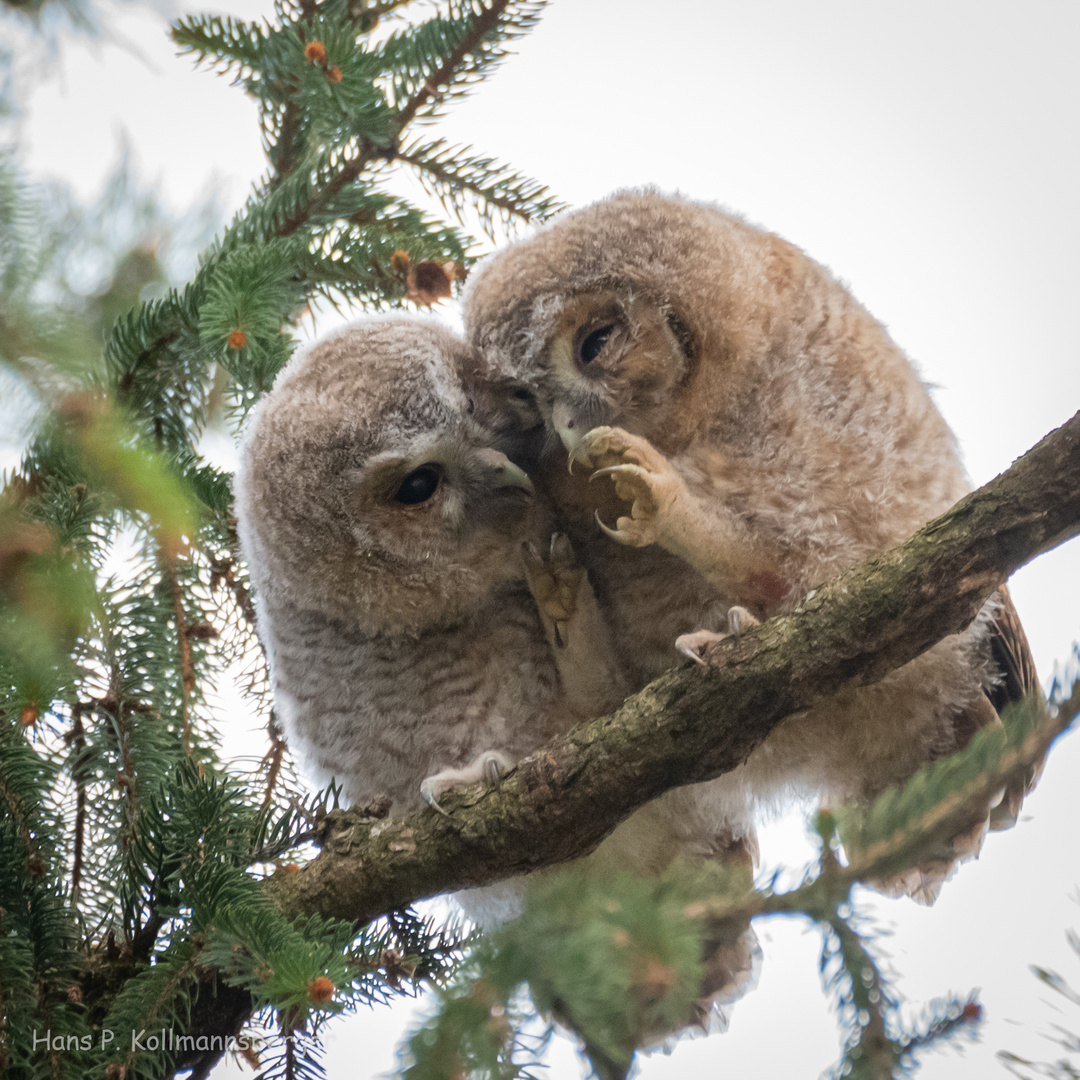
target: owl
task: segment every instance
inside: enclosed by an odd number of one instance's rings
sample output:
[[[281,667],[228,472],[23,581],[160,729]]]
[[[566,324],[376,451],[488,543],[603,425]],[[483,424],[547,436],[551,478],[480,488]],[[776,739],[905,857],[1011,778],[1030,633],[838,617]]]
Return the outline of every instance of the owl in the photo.
[[[287,366],[248,424],[235,483],[237,526],[256,592],[259,630],[270,660],[275,704],[293,744],[319,774],[336,776],[351,802],[386,793],[396,814],[430,803],[452,784],[495,779],[512,764],[588,713],[610,704],[595,672],[604,670],[602,627],[580,634],[569,609],[582,584],[564,546],[556,545],[557,566],[534,546],[529,564],[520,548],[547,528],[528,476],[493,445],[490,433],[472,418],[470,399],[459,375],[465,345],[434,322],[383,316],[356,323],[316,343]],[[589,651],[590,680],[575,672],[572,663],[583,644]],[[560,662],[579,696],[576,705],[562,688]],[[529,573],[535,588],[547,590],[539,609],[529,589]],[[562,634],[557,655],[548,643]]]
[[[521,404],[522,426],[538,435],[538,483],[555,501],[609,621],[634,690],[686,655],[701,662],[707,645],[732,629],[793,608],[801,596],[859,561],[899,543],[970,490],[952,435],[913,366],[883,328],[827,270],[788,242],[712,205],[647,191],[626,191],[564,217],[489,259],[471,278],[465,297],[465,330],[485,377]],[[740,769],[697,789],[700,812],[715,815],[719,832],[750,839],[756,814],[795,795],[844,802],[869,799],[933,759],[962,747],[979,728],[998,723],[1002,705],[1038,687],[1027,643],[1004,589],[969,627],[870,687],[842,689],[828,703],[783,721]],[[977,821],[972,832],[901,884],[906,891],[929,901],[955,856],[977,848],[983,831]],[[1023,792],[1015,789],[993,811],[995,823],[1012,823]]]
[[[464,343],[434,322],[384,316],[358,322],[318,342],[291,362],[256,409],[246,430],[235,485],[238,530],[254,584],[260,634],[270,660],[275,702],[293,746],[323,777],[335,776],[353,803],[387,793],[394,815],[437,802],[448,787],[471,782],[495,783],[506,769],[585,716],[606,714],[625,697],[625,681],[600,609],[565,537],[551,534],[550,516],[524,472],[497,447],[507,402],[464,379],[475,366]],[[648,804],[618,827],[587,860],[595,869],[658,873],[678,854],[694,856],[685,823],[663,805]],[[714,996],[727,1002],[751,985],[758,951],[752,931],[737,928],[708,943],[702,1001],[688,1020],[707,1021]],[[525,886],[519,878],[455,896],[468,915],[487,927],[517,913]]]

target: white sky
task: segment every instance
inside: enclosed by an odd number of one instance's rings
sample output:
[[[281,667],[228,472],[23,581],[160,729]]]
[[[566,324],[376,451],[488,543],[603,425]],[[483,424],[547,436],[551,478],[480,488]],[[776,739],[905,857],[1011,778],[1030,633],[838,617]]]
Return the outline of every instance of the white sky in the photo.
[[[536,31],[517,46],[519,55],[439,127],[439,134],[497,155],[577,205],[642,182],[723,203],[798,244],[841,276],[917,362],[960,440],[973,481],[982,484],[1080,407],[1080,367],[1075,328],[1080,240],[1080,6],[1073,0],[842,0],[711,0],[555,0]],[[928,1056],[921,1080],[971,1080],[1008,1075],[993,1057],[998,1049],[1051,1059],[1055,1048],[1042,1037],[1056,1021],[1080,1029],[1080,1010],[1062,1016],[1026,965],[1057,967],[1078,986],[1080,963],[1065,947],[1064,928],[1080,925],[1080,908],[1068,899],[1080,883],[1080,848],[1075,835],[1080,739],[1059,746],[1017,829],[990,838],[980,861],[962,869],[933,909],[874,898],[901,991],[914,1003],[979,985],[987,1019],[980,1044]],[[33,90],[24,128],[23,159],[35,176],[63,177],[88,197],[98,190],[115,157],[119,132],[127,131],[142,175],[157,179],[170,202],[180,209],[213,183],[231,213],[263,166],[253,104],[227,82],[176,58],[158,14],[117,7],[110,22],[124,44],[64,44],[53,68],[31,53]],[[818,938],[801,923],[776,921],[758,926],[766,953],[760,988],[737,1007],[730,1032],[642,1062],[640,1077],[814,1078],[836,1059],[838,1037],[817,980]],[[1080,545],[1075,541],[1016,575],[1011,586],[1044,677],[1080,634]],[[328,1041],[329,1075],[362,1079],[388,1073],[407,1007],[342,1023]],[[766,856],[774,863],[805,856],[799,822],[787,821],[765,833]],[[550,1055],[552,1077],[580,1075],[570,1044],[563,1042]],[[221,10],[247,18],[270,12],[265,0],[239,0]],[[215,1075],[244,1075],[233,1065]]]

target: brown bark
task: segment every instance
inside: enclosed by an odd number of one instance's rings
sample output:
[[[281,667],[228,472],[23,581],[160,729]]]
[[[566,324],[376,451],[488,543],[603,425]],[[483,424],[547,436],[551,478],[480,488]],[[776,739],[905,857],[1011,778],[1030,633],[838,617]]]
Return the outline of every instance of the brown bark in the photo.
[[[673,786],[713,778],[738,766],[781,719],[828,696],[842,685],[871,683],[970,622],[987,598],[1019,567],[1080,531],[1080,412],[1004,472],[896,549],[857,567],[832,584],[811,592],[792,615],[776,618],[738,641],[730,639],[713,648],[710,669],[686,666],[656,680],[610,716],[584,723],[520,764],[495,790],[446,797],[449,818],[427,810],[398,818],[373,820],[356,811],[336,812],[326,821],[320,855],[300,871],[276,874],[267,884],[285,911],[362,921],[430,895],[485,883],[583,855],[634,809]]]

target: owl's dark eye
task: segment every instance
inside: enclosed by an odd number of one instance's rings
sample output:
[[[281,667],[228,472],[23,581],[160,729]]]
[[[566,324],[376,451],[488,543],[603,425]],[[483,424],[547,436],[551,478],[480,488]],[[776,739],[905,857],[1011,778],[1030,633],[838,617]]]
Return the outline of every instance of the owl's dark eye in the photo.
[[[403,480],[394,497],[395,501],[404,505],[417,505],[428,501],[439,488],[442,478],[442,474],[439,468],[433,465],[424,465],[410,472]]]
[[[511,397],[519,402],[530,403],[534,400],[534,396],[531,391],[524,387],[515,387],[511,392]]]
[[[600,354],[615,328],[612,323],[598,328],[592,331],[583,339],[578,347],[577,354],[578,363],[582,366],[586,366],[593,362]]]

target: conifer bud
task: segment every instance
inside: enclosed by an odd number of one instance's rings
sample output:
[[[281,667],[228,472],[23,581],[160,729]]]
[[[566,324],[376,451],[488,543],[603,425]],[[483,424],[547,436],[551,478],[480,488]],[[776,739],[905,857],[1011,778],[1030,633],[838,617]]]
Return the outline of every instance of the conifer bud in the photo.
[[[322,42],[315,40],[310,42],[305,46],[304,53],[305,59],[314,64],[325,64],[327,59],[327,55],[325,47]]]
[[[29,728],[35,724],[39,715],[36,702],[32,702],[23,709],[20,716],[20,723],[23,728]]]
[[[325,73],[327,81],[334,83],[340,83],[342,80],[342,72],[340,66],[334,65],[326,69]]]
[[[390,267],[396,273],[403,274],[408,271],[411,261],[409,254],[402,250],[395,250],[390,259]]]
[[[336,987],[328,977],[324,976],[320,976],[308,983],[308,988],[309,1000],[314,1004],[322,1004],[331,1000],[336,989]]]
[[[440,299],[451,295],[451,280],[442,266],[434,262],[427,261],[417,264],[409,270],[407,277],[408,290],[405,297],[421,305],[431,306]]]
[[[258,1052],[254,1046],[242,1039],[241,1044],[237,1051],[240,1057],[254,1070],[258,1070],[261,1064]]]
[[[241,329],[237,328],[229,335],[228,342],[228,348],[235,350],[243,349],[247,342],[247,336]]]

